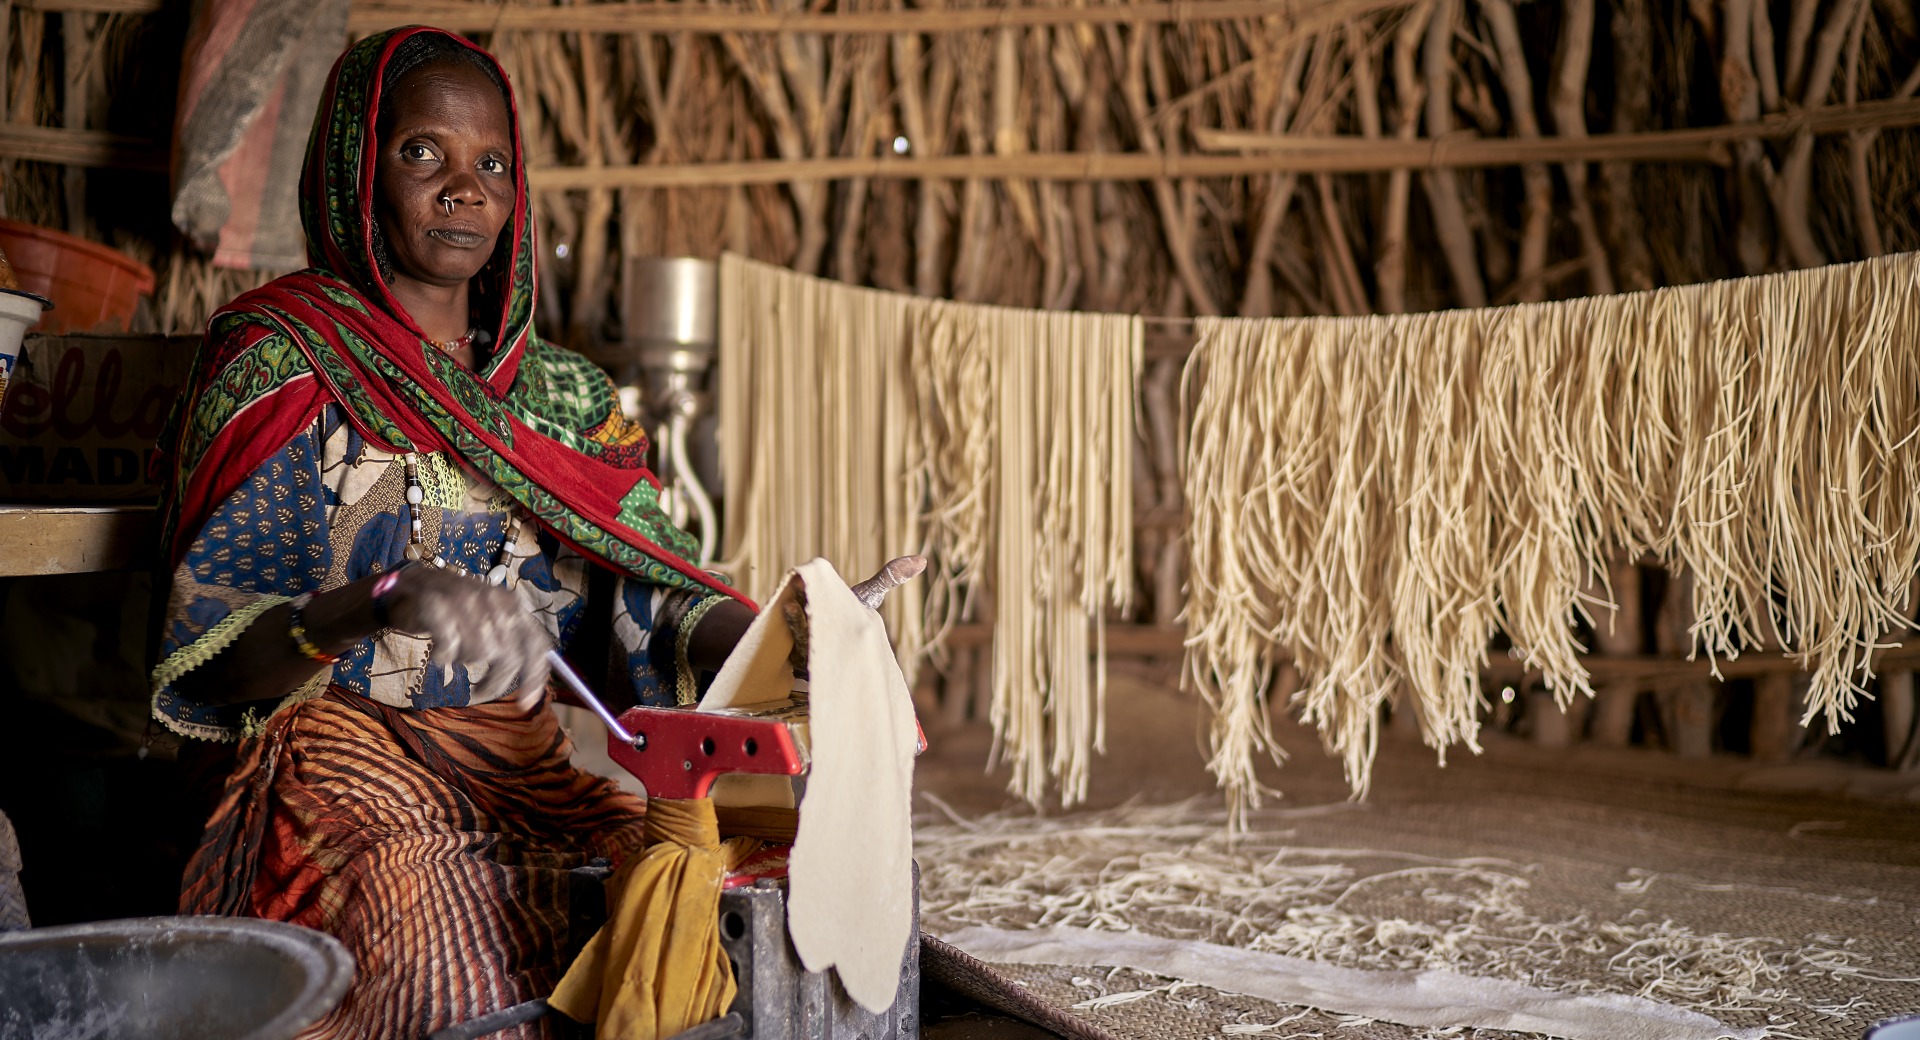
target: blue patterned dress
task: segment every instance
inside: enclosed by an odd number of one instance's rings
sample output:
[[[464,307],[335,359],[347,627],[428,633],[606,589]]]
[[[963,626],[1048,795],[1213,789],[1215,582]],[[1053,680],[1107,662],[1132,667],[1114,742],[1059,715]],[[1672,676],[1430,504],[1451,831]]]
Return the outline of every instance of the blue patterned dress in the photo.
[[[350,648],[333,668],[278,700],[236,705],[203,705],[175,690],[178,679],[231,644],[260,614],[304,592],[324,592],[405,563],[412,510],[419,509],[427,551],[474,575],[504,572],[504,581],[564,651],[580,631],[586,610],[587,563],[579,554],[538,528],[515,503],[492,485],[461,471],[444,452],[419,456],[418,472],[425,499],[419,507],[408,506],[404,460],[365,442],[335,405],[254,472],[203,525],[175,573],[162,630],[161,661],[154,674],[154,713],[166,726],[186,736],[226,740],[255,731],[274,711],[317,695],[333,684],[392,707],[422,709],[471,705],[485,669],[428,665],[432,641],[390,629]],[[612,633],[634,694],[642,704],[674,704],[692,681],[675,619],[693,616],[701,596],[618,576],[614,581]]]

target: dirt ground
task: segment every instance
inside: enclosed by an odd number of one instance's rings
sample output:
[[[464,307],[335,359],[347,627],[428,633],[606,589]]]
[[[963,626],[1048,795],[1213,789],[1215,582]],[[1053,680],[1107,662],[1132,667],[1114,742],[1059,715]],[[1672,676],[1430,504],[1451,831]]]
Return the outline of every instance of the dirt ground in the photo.
[[[1920,955],[1902,936],[1920,934],[1920,776],[1819,756],[1766,766],[1734,755],[1687,760],[1661,750],[1583,745],[1551,751],[1512,736],[1488,733],[1483,755],[1456,747],[1441,768],[1432,749],[1402,736],[1383,737],[1370,796],[1354,805],[1338,764],[1323,753],[1313,735],[1284,720],[1277,727],[1289,761],[1263,775],[1284,796],[1269,806],[1289,812],[1324,807],[1325,814],[1305,813],[1289,828],[1302,843],[1383,849],[1430,856],[1493,856],[1530,865],[1540,886],[1575,906],[1590,898],[1595,916],[1637,913],[1683,919],[1702,932],[1735,936],[1837,933],[1876,951],[1890,982],[1841,994],[1851,1003],[1805,1035],[1853,1037],[1887,1013],[1920,1011]],[[1106,755],[1095,759],[1088,803],[1070,811],[1219,798],[1204,759],[1205,719],[1195,702],[1152,674],[1116,675],[1109,698]],[[1021,809],[1005,792],[1006,771],[986,771],[992,735],[984,723],[944,727],[928,722],[929,749],[918,762],[916,811],[969,817]],[[1017,1040],[1046,1035],[1014,1021],[932,1003],[925,1034],[932,1040]],[[1744,1025],[1768,1024],[1764,1008],[1721,1018]]]
[[[1890,805],[1904,801],[1920,819],[1920,773],[1903,773],[1825,757],[1762,765],[1739,755],[1689,759],[1656,748],[1609,748],[1584,743],[1567,749],[1546,749],[1490,729],[1483,734],[1484,755],[1455,747],[1442,768],[1432,748],[1393,733],[1383,738],[1367,805],[1381,807],[1445,795],[1468,798],[1485,789],[1499,789],[1520,775],[1546,770],[1576,786],[1618,776],[1696,791],[1745,792]],[[1106,808],[1132,800],[1161,804],[1218,793],[1205,761],[1206,719],[1198,701],[1176,689],[1165,671],[1115,669],[1109,692],[1106,752],[1094,759],[1088,801],[1074,810]],[[967,812],[986,812],[1020,804],[1005,793],[1008,771],[984,769],[993,739],[984,720],[942,729],[935,711],[922,710],[930,745],[916,766],[916,786]],[[1347,801],[1350,793],[1337,762],[1322,752],[1315,734],[1289,721],[1276,719],[1276,734],[1287,756],[1284,766],[1263,765],[1260,778],[1283,794],[1275,806],[1294,808]]]

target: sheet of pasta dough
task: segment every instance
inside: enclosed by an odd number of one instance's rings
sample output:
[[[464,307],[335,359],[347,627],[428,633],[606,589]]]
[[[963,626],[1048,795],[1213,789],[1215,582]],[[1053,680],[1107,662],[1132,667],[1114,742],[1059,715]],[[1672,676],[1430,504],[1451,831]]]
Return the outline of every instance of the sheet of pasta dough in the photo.
[[[803,583],[790,571],[770,601],[766,602],[701,699],[697,710],[736,708],[748,709],[787,702],[796,686],[789,659],[795,641],[784,619],[784,609],[797,598]],[[725,774],[715,780],[710,795],[717,806],[763,806],[794,808],[795,779],[753,774]]]
[[[863,1007],[878,1014],[890,1006],[898,988],[900,968],[912,930],[910,795],[916,733],[910,697],[879,614],[861,605],[831,565],[819,558],[797,568],[754,622],[704,698],[701,708],[744,707],[786,698],[793,686],[787,658],[793,643],[781,607],[794,598],[796,584],[806,590],[811,756],[789,868],[788,927],[795,948],[808,971],[835,970],[848,994]]]

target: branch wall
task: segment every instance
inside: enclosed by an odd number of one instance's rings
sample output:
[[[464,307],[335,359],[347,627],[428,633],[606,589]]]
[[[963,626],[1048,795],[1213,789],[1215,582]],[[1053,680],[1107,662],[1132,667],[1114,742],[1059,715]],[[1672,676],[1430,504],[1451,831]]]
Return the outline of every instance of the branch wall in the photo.
[[[540,198],[544,332],[577,345],[620,337],[625,257],[729,251],[854,284],[988,303],[1180,317],[1393,313],[1603,294],[1805,267],[1920,248],[1920,17],[1902,0],[1539,0],[1263,0],[1058,4],[557,4],[388,1],[355,4],[352,33],[423,21],[466,31],[501,57],[519,87]],[[147,324],[158,331],[195,332],[217,304],[279,272],[220,270],[182,243],[167,223],[166,151],[188,5],[170,0],[37,0],[2,5],[7,69],[0,106],[0,205],[6,216],[87,233],[153,264],[161,280]],[[1150,332],[1135,467],[1141,628],[1120,634],[1159,654],[1182,603],[1179,336]],[[1614,655],[1684,651],[1666,608],[1686,585],[1650,575],[1644,625],[1597,642]],[[1698,710],[1703,681],[1667,698],[1669,721]],[[1603,702],[1604,732],[1622,741],[1634,719]],[[1634,561],[1619,561],[1613,587],[1636,583]],[[1786,706],[1755,711],[1771,732]],[[1768,678],[1769,702],[1790,697]]]

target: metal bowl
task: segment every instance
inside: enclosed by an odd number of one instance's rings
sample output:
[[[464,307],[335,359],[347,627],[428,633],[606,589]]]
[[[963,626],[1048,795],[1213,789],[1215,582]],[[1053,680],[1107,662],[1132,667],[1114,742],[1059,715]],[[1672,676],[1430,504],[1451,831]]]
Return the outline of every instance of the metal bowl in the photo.
[[[1868,1028],[1862,1040],[1920,1040],[1920,1014],[1895,1017],[1879,1022]]]
[[[353,959],[332,937],[300,926],[252,919],[209,917],[165,917],[108,921],[0,934],[0,1040],[119,1040],[287,1040],[337,1006],[353,978]]]

